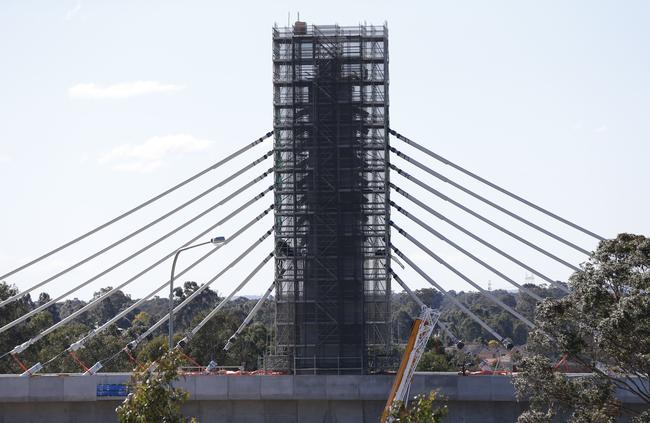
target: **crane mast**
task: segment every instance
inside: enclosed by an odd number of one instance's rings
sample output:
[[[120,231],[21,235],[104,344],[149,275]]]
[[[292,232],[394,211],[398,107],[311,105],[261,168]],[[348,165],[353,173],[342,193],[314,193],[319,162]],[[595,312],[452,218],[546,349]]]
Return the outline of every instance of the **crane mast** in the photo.
[[[394,381],[385,407],[380,422],[383,423],[390,423],[392,419],[389,414],[394,403],[407,401],[414,372],[426,348],[427,343],[440,316],[440,312],[431,308],[424,306],[421,311],[420,316],[414,320],[412,328],[404,354]]]

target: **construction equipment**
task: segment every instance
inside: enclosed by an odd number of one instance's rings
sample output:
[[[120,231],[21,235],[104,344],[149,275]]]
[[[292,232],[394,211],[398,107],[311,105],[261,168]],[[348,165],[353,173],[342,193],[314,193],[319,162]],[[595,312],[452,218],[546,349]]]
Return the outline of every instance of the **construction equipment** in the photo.
[[[380,421],[382,423],[390,423],[392,420],[390,413],[391,409],[396,402],[407,402],[414,372],[425,350],[426,346],[435,326],[439,320],[440,312],[425,306],[423,307],[419,317],[415,319],[412,328],[405,351],[393,384]]]

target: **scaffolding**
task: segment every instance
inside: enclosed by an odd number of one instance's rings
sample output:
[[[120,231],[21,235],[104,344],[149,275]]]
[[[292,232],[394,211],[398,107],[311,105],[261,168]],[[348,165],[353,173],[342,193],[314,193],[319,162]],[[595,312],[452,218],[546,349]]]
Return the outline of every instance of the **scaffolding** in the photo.
[[[368,350],[386,351],[390,346],[390,252],[388,143],[388,36],[386,26],[318,26],[297,22],[293,27],[273,29],[275,217],[276,306],[275,333],[272,356],[294,373],[365,373],[369,371]]]

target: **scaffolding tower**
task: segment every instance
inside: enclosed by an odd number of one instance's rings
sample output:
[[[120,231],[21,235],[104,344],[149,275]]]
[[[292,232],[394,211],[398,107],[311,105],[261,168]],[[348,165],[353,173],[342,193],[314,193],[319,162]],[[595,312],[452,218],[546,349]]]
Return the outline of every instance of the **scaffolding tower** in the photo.
[[[318,26],[296,21],[294,27],[273,28],[275,240],[275,279],[276,297],[275,338],[271,355],[281,367],[296,373],[367,373],[373,366],[368,359],[370,350],[386,351],[390,346],[390,253],[388,139],[389,116],[388,85],[388,35],[386,26]]]

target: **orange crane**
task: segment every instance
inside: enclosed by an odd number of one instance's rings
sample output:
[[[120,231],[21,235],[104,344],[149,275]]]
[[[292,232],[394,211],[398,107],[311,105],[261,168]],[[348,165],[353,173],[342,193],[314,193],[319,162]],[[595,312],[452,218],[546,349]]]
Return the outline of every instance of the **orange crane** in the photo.
[[[381,423],[390,423],[392,420],[390,413],[391,409],[396,402],[407,402],[413,375],[418,364],[425,350],[427,343],[440,316],[440,312],[424,306],[419,317],[415,319],[412,328],[400,365],[380,420]]]

